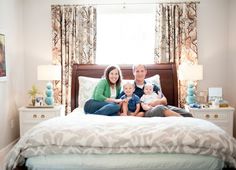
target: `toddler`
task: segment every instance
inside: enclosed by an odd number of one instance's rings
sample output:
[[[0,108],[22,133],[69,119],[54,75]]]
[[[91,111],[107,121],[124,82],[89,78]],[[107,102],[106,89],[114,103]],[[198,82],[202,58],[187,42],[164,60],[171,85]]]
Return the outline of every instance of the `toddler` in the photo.
[[[140,112],[140,100],[138,96],[134,94],[135,86],[134,84],[130,82],[126,82],[123,86],[123,90],[125,94],[122,96],[121,97],[122,100],[121,109],[122,110],[120,115],[123,116],[127,116],[127,115],[143,117],[144,116],[144,112]]]
[[[146,83],[144,87],[144,93],[140,100],[141,101],[141,105],[144,110],[146,111],[151,109],[152,107],[153,106],[149,105],[149,103],[154,101],[155,100],[159,98],[160,100],[161,96],[161,94],[159,91],[158,94],[153,91],[153,85],[150,83]]]

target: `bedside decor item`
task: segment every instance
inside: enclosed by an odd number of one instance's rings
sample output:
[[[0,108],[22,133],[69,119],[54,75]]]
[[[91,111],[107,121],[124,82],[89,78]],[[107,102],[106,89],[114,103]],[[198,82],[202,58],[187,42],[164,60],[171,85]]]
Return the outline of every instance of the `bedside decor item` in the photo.
[[[208,98],[209,102],[214,101],[217,99],[220,100],[222,100],[222,87],[211,87],[209,88],[208,89]]]
[[[32,106],[35,106],[35,101],[37,93],[38,95],[38,90],[36,86],[34,85],[32,85],[32,88],[28,91],[28,95],[29,94],[31,98],[31,99],[32,104],[31,102]]]
[[[198,103],[203,104],[207,104],[208,102],[208,91],[206,90],[202,90],[204,91],[198,91],[197,94],[197,99]]]
[[[1,33],[1,30],[0,32],[0,81],[6,81],[6,63],[5,48],[5,35]]]
[[[44,100],[43,96],[36,96],[35,99],[35,107],[39,107],[44,105]]]
[[[186,99],[187,104],[193,104],[197,102],[196,99],[196,88],[194,82],[195,81],[204,79],[203,78],[203,66],[201,65],[195,65],[183,64],[179,66],[179,80],[187,80],[188,82],[187,94]]]
[[[49,81],[46,86],[46,88],[45,95],[46,95],[45,99],[45,103],[48,105],[52,105],[54,104],[53,89],[53,85],[51,81],[54,80],[61,80],[61,67],[58,65],[39,65],[38,67],[37,74],[38,72],[37,76],[38,80],[47,80]]]

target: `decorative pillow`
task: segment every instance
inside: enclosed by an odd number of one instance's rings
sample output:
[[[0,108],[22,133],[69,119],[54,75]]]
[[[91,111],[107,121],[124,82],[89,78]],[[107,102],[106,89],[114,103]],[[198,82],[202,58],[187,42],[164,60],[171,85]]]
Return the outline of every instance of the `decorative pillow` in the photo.
[[[99,81],[101,79],[99,78],[94,78],[82,76],[80,76],[78,77],[79,83],[79,93],[78,100],[79,104],[78,102],[80,108],[84,108],[84,106],[85,102],[89,99],[91,99],[94,89]]]
[[[84,105],[87,100],[92,98],[92,95],[95,88],[97,84],[101,78],[94,78],[82,76],[80,76],[78,77],[79,83],[79,90],[78,103],[80,108],[84,108]],[[155,84],[161,89],[160,82],[160,77],[158,74],[151,77],[145,79],[146,81],[150,83]],[[123,88],[123,84],[128,81],[133,82],[133,80],[122,80],[122,86]]]
[[[145,79],[147,81],[145,82],[151,83],[157,85],[160,89],[161,90],[160,78],[161,77],[157,74],[153,76]]]
[[[145,79],[146,81],[146,82],[157,85],[161,90],[160,80],[160,76],[157,74],[151,77],[149,77]],[[124,79],[122,81],[122,88],[123,86],[126,82],[132,82],[133,84],[134,80]]]

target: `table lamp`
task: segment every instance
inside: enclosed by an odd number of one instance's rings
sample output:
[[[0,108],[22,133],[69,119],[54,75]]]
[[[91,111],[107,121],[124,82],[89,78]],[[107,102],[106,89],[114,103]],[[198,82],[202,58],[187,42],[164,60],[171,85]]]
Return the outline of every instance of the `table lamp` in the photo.
[[[53,89],[53,85],[51,81],[54,80],[61,80],[61,69],[60,65],[39,65],[37,69],[37,79],[40,80],[45,80],[50,81],[46,84],[46,88],[45,95],[46,93],[45,103],[48,105],[52,105],[54,104]]]
[[[193,81],[202,80],[203,78],[203,66],[201,65],[197,65],[183,64],[179,66],[179,80],[187,80],[188,82],[187,94],[186,99],[187,105],[196,103],[196,97],[195,86]]]

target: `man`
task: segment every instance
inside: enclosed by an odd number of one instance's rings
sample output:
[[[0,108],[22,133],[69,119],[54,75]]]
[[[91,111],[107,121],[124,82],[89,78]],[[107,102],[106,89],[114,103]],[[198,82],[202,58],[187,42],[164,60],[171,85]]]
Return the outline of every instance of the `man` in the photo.
[[[152,106],[152,109],[145,111],[145,117],[154,117],[177,116],[192,117],[191,113],[188,112],[183,109],[176,107],[168,105],[167,106],[167,101],[166,97],[162,94],[161,98],[157,98],[157,99],[149,103],[150,106]],[[145,79],[147,72],[145,65],[140,64],[138,65],[134,65],[133,68],[133,74],[135,78],[135,91],[134,93],[141,98],[144,93],[144,91]],[[155,85],[154,85],[153,89],[158,95],[158,92],[161,90]]]

